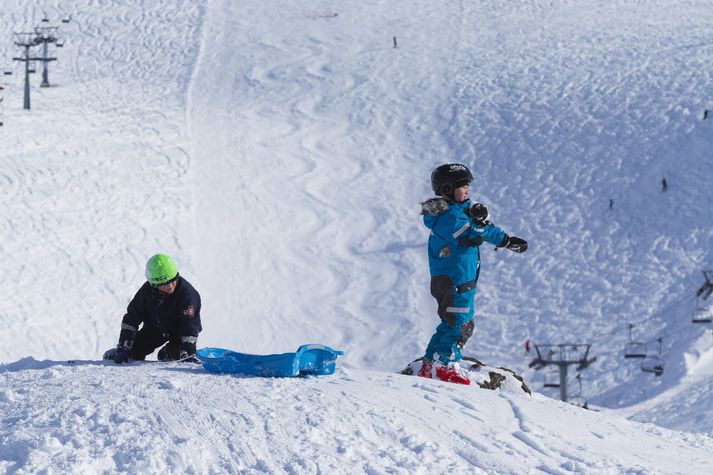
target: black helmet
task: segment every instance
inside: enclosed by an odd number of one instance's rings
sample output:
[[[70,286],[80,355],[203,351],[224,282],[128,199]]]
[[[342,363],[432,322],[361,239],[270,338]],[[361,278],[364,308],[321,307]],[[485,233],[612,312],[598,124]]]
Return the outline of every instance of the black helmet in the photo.
[[[453,191],[457,188],[473,181],[473,176],[467,166],[457,163],[452,163],[439,166],[431,173],[431,182],[433,191],[437,195],[452,198]]]

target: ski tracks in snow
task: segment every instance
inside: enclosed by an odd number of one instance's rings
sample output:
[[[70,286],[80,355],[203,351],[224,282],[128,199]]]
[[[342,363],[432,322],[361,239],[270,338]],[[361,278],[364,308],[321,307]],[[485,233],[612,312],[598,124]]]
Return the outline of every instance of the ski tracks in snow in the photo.
[[[421,55],[424,48],[436,48],[448,54],[452,33],[420,35],[457,16],[457,8],[447,3],[396,4],[380,12],[341,2],[320,8],[290,5],[267,12],[248,3],[214,2],[204,29],[208,37],[192,89],[191,127],[200,189],[196,235],[207,245],[199,251],[200,278],[206,281],[212,317],[236,328],[235,335],[217,334],[206,327],[206,341],[251,352],[291,348],[307,341],[320,340],[348,350],[348,364],[393,368],[395,363],[389,350],[394,341],[405,342],[408,358],[420,353],[437,321],[428,292],[428,274],[425,253],[426,232],[420,223],[418,202],[428,196],[428,176],[433,165],[443,161],[445,147],[439,136],[438,113],[431,110],[434,92],[447,96],[447,73]],[[217,53],[228,40],[235,44],[229,55]],[[415,168],[422,179],[414,184],[409,178]],[[432,144],[427,149],[417,148],[426,136]],[[412,207],[399,206],[406,195]],[[419,100],[419,93],[429,94],[428,102]],[[280,32],[271,28],[276,22],[284,26]],[[392,48],[394,34],[400,47]],[[424,43],[435,38],[438,45]]]
[[[706,264],[706,251],[694,252],[690,249],[710,249],[713,232],[699,228],[700,220],[708,221],[713,198],[703,177],[713,163],[697,151],[711,145],[710,129],[693,111],[704,108],[713,79],[705,63],[712,48],[699,40],[710,13],[691,3],[671,14],[668,2],[654,1],[641,5],[588,2],[590,7],[564,2],[522,2],[494,10],[475,3],[464,3],[460,54],[454,113],[448,133],[453,151],[472,167],[476,178],[470,194],[488,205],[493,221],[510,233],[530,240],[530,249],[524,256],[484,251],[478,304],[481,330],[476,337],[483,351],[498,360],[524,368],[514,357],[528,338],[537,344],[582,342],[593,343],[593,352],[618,337],[621,347],[627,342],[626,321],[644,321],[652,311],[688,293],[690,277]],[[624,368],[616,375],[599,364],[588,371],[601,389],[639,369]],[[636,328],[650,340],[664,327],[661,317],[689,320],[682,307]],[[662,176],[675,176],[680,188],[661,193]],[[621,353],[600,356],[614,366]],[[707,205],[686,206],[689,200],[703,200]],[[617,18],[604,27],[603,18]],[[563,334],[562,328],[577,329]],[[643,195],[629,190],[646,190]]]
[[[123,3],[105,1],[51,2],[39,6],[19,2],[15,8],[23,17],[0,19],[5,32],[40,20],[43,11],[54,21],[71,12],[72,21],[59,27],[66,46],[57,51],[58,61],[50,64],[50,89],[36,88],[37,75],[31,76],[32,111],[22,112],[21,75],[17,74],[7,95],[0,166],[4,208],[0,223],[4,238],[1,252],[5,268],[1,279],[7,293],[0,315],[5,330],[0,343],[7,349],[4,358],[12,359],[29,354],[66,357],[98,354],[115,342],[106,336],[117,334],[124,307],[142,281],[144,260],[160,250],[174,255],[186,270],[191,268],[182,227],[191,220],[189,175],[190,159],[186,150],[185,101],[200,22],[199,9],[172,1]],[[30,346],[17,348],[11,343],[29,332],[32,336]]]

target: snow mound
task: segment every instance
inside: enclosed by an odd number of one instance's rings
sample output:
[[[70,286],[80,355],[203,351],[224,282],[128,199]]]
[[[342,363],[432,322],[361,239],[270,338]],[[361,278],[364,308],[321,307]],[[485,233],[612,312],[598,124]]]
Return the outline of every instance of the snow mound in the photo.
[[[709,436],[685,434],[582,409],[535,394],[531,396],[511,389],[491,391],[390,373],[339,369],[333,376],[302,378],[254,378],[212,374],[195,364],[145,362],[119,366],[100,361],[38,361],[28,358],[0,366],[0,472],[127,473],[524,473],[534,469],[546,472],[642,472],[675,473],[681,470],[680,460],[687,460],[686,474],[706,473],[713,461],[713,440]]]

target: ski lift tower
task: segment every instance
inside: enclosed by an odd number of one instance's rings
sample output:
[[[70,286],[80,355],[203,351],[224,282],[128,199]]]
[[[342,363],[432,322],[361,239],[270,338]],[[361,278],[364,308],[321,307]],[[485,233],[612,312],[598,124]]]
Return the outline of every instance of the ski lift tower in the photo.
[[[36,34],[33,32],[20,32],[18,33],[14,33],[15,39],[15,45],[24,49],[24,53],[22,57],[14,57],[13,60],[25,62],[25,71],[24,94],[23,109],[30,110],[30,97],[29,76],[30,72],[34,72],[31,67],[31,62],[43,60],[40,58],[31,56],[30,49],[38,44],[36,40]]]
[[[596,361],[596,356],[590,359],[588,356],[590,350],[591,344],[561,344],[555,345],[549,344],[547,345],[535,345],[537,357],[528,365],[538,370],[550,365],[558,366],[559,372],[559,378],[560,398],[563,402],[567,402],[568,397],[567,390],[567,379],[568,367],[575,364],[577,371],[581,371]]]
[[[57,57],[48,57],[48,45],[54,43],[58,47],[63,47],[63,43],[59,41],[58,32],[58,26],[41,26],[35,28],[35,32],[36,36],[35,41],[36,45],[42,44],[43,48],[41,61],[43,65],[42,84],[41,82],[40,87],[51,87],[48,78],[48,63],[51,61],[56,61]]]

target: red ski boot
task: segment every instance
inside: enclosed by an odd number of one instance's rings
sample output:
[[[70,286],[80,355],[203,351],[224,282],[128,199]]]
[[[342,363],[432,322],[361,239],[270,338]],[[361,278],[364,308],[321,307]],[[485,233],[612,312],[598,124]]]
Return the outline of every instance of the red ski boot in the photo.
[[[436,376],[442,381],[466,385],[470,385],[471,381],[458,365],[454,366],[451,365],[447,366],[441,366],[439,365],[436,370]]]
[[[433,378],[432,373],[433,365],[431,361],[429,360],[423,359],[422,361],[422,365],[418,373],[418,376],[426,378]]]

